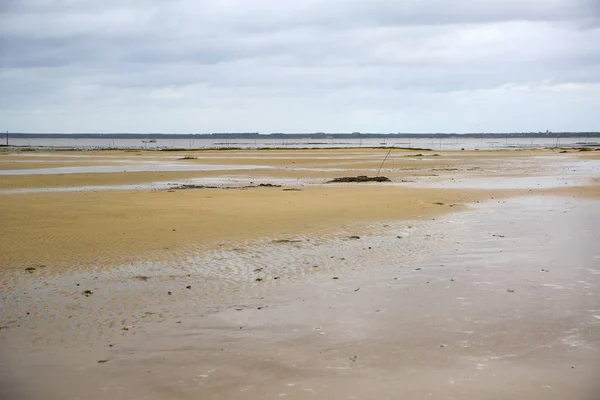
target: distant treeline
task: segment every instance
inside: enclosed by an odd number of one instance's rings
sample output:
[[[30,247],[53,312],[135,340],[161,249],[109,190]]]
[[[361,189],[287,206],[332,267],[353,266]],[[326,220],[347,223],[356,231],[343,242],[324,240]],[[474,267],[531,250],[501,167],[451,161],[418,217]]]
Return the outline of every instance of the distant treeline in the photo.
[[[545,138],[568,137],[600,137],[600,132],[532,132],[510,133],[360,133],[356,132],[352,133],[271,133],[267,134],[257,133],[216,133],[194,134],[176,134],[154,133],[141,134],[121,133],[104,134],[92,133],[9,133],[9,137],[16,138],[60,138],[71,139],[75,138],[82,139],[206,139],[350,139],[405,138],[509,138]]]

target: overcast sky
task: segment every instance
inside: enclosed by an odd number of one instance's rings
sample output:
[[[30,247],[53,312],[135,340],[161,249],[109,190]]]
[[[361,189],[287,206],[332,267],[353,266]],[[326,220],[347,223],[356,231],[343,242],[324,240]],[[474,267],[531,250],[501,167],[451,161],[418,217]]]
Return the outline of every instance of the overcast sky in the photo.
[[[0,0],[0,130],[19,132],[318,132],[433,132],[600,131],[600,0],[135,0]]]

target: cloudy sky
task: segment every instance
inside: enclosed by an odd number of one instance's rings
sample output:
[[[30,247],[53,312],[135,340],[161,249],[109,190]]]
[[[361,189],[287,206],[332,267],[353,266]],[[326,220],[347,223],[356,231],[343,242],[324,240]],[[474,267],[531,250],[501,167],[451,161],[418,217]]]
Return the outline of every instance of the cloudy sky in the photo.
[[[600,131],[600,0],[133,0],[0,0],[0,130],[19,132],[353,132],[425,132]]]

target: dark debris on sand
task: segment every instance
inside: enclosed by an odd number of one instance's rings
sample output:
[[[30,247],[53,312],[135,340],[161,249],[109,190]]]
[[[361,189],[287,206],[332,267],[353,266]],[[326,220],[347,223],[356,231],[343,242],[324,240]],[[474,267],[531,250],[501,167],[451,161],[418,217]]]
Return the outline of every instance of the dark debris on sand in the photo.
[[[262,188],[266,187],[271,188],[280,188],[283,186],[269,183],[262,183],[257,185],[237,186],[223,186],[205,185],[183,184],[171,187],[168,191],[175,190],[180,190],[201,189],[241,189],[258,188]]]
[[[355,182],[353,183],[374,182],[392,182],[388,177],[382,176],[369,177],[367,176],[357,176],[355,177],[346,177],[334,178],[326,183],[350,183]]]

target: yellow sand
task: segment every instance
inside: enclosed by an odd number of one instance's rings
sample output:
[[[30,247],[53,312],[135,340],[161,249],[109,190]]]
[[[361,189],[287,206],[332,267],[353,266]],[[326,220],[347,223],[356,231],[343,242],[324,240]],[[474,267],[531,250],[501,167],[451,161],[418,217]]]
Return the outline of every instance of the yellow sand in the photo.
[[[61,266],[117,263],[126,258],[148,257],[164,250],[191,244],[203,246],[230,240],[244,240],[261,236],[284,237],[305,232],[322,232],[334,230],[349,222],[373,221],[422,217],[457,209],[448,205],[487,198],[491,193],[480,191],[417,189],[363,186],[359,187],[320,187],[306,188],[301,191],[284,191],[279,188],[259,188],[244,190],[203,189],[174,191],[88,192],[16,195],[4,196],[0,205],[1,220],[0,225],[0,264],[5,268],[24,268],[33,264]],[[441,201],[445,206],[433,204]]]
[[[280,188],[255,188],[247,190],[202,189],[174,191],[112,191],[3,195],[0,204],[0,268],[23,268],[36,264],[65,267],[118,264],[131,259],[146,258],[187,246],[211,246],[222,242],[244,240],[265,236],[277,238],[303,233],[333,232],[350,223],[426,217],[457,210],[460,204],[494,197],[528,193],[558,193],[566,195],[600,198],[598,186],[537,191],[423,189],[359,184],[346,186],[321,186],[303,187],[301,191],[284,191]],[[172,162],[185,155],[200,157],[186,162],[204,164],[208,163],[269,165],[278,168],[230,171],[156,172],[4,176],[0,177],[0,189],[130,184],[196,177],[250,176],[259,180],[265,177],[310,178],[324,181],[337,176],[366,174],[373,175],[387,151],[383,150],[341,150],[207,151],[174,153],[140,152],[77,152],[90,157],[78,159],[64,155],[74,165],[115,165],[114,157],[107,163],[109,154],[127,163],[141,156],[157,161]],[[395,150],[386,162],[384,173],[395,180],[431,175],[452,177],[455,173],[481,176],[509,174],[536,175],[537,166],[522,166],[516,171],[513,163],[541,153],[557,157],[572,156],[550,152],[424,152]],[[4,155],[2,160],[19,160],[19,155]],[[581,157],[596,159],[598,155],[585,153]],[[28,168],[40,167],[37,157]],[[60,161],[61,157],[47,157],[48,161]],[[421,152],[426,158],[413,157]]]

